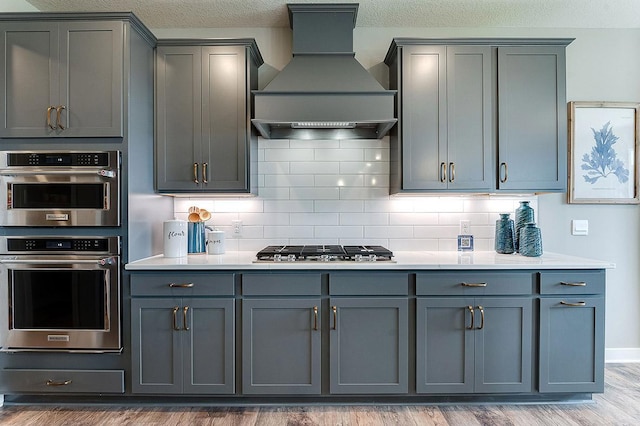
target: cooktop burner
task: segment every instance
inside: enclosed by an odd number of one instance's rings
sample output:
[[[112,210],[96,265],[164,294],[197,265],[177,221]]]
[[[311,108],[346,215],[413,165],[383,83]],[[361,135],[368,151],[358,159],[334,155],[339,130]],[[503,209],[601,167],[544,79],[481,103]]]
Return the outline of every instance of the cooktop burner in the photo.
[[[375,245],[369,246],[316,245],[287,245],[283,246],[268,246],[258,252],[256,256],[258,262],[283,262],[306,261],[318,261],[322,262],[343,261],[368,262],[381,261],[392,261],[393,253],[384,247]]]

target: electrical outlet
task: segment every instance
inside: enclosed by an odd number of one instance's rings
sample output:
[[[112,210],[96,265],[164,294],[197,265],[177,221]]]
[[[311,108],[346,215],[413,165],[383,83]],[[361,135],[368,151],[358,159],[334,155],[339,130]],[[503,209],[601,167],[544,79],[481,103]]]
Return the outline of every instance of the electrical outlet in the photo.
[[[242,220],[233,220],[232,223],[233,235],[237,237],[241,236],[242,235],[243,225]]]
[[[460,220],[460,234],[463,235],[469,235],[471,234],[470,229],[470,220]]]

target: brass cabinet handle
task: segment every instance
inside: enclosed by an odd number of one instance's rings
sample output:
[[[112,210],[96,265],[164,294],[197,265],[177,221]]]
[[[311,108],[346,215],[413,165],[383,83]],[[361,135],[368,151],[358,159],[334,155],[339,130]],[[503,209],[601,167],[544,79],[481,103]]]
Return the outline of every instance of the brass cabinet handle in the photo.
[[[585,286],[588,284],[585,282],[565,282],[563,281],[559,284],[567,286]]]
[[[484,328],[485,318],[484,308],[483,307],[479,305],[478,308],[480,310],[481,316],[481,321],[480,326],[476,329],[480,330]]]
[[[446,180],[446,176],[447,174],[446,167],[446,163],[442,162],[440,166],[440,180],[443,184]]]
[[[47,109],[47,123],[48,127],[52,130],[55,130],[56,128],[57,127],[53,125],[51,121],[51,113],[55,108],[55,106],[49,106]]]
[[[450,164],[449,162],[449,182],[454,182],[455,178],[455,165],[452,161]]]
[[[333,318],[333,330],[337,330],[337,306],[332,306]]]
[[[461,285],[467,287],[487,287],[487,283],[470,283],[462,282]]]
[[[70,385],[72,382],[72,380],[66,380],[62,381],[50,380],[52,379],[45,381],[46,386],[63,386]]]
[[[586,305],[586,302],[582,301],[573,303],[562,301],[561,300],[560,304],[565,306],[572,307],[581,307]]]
[[[56,107],[57,116],[56,117],[58,129],[65,130],[65,128],[62,124],[61,111],[65,109],[65,105],[61,105]]]
[[[208,163],[204,162],[206,163],[203,163],[202,176],[203,183],[206,184],[208,183],[208,177],[207,179],[208,173]]]
[[[185,331],[189,331],[190,329],[188,325],[187,317],[188,315],[189,306],[185,306],[184,308],[183,306],[183,330]]]
[[[172,288],[190,288],[194,287],[194,283],[169,283],[168,286]]]
[[[193,171],[194,183],[198,184],[200,183],[198,179],[198,163],[193,163]]]
[[[173,308],[173,329],[177,331],[181,330],[180,329],[178,326],[177,321],[177,312],[179,309],[178,305]]]
[[[507,182],[508,178],[508,166],[506,162],[504,162],[500,164],[500,182],[503,183]],[[501,172],[504,170],[504,173]]]
[[[319,307],[315,306],[313,308],[314,319],[313,326],[313,330],[318,330],[318,308]]]
[[[471,330],[474,328],[474,318],[475,316],[473,307],[470,305],[466,307],[469,310],[470,314],[471,321],[470,324],[466,329]]]

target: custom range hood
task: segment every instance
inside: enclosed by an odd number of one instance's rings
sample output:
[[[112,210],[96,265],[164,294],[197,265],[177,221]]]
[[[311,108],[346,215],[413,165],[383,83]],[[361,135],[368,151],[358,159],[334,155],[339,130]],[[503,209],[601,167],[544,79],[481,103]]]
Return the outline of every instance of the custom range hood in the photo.
[[[355,26],[358,4],[327,3],[323,4],[288,4],[290,24],[293,31],[293,60],[262,90],[253,91],[255,112],[252,122],[264,138],[272,139],[381,139],[397,121],[394,115],[394,97],[397,91],[384,89],[355,58],[353,50],[353,30]]]

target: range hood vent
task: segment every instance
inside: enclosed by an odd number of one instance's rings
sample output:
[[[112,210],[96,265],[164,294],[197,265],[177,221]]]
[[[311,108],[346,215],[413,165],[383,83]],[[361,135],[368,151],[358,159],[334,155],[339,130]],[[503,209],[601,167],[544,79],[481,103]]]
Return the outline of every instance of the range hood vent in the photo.
[[[355,58],[353,50],[353,37],[358,7],[358,3],[338,4],[288,4],[290,23],[293,33],[293,59],[263,90],[253,91],[255,112],[252,123],[264,138],[271,139],[378,139],[383,137],[397,121],[394,115],[394,98],[397,91],[384,89]]]

